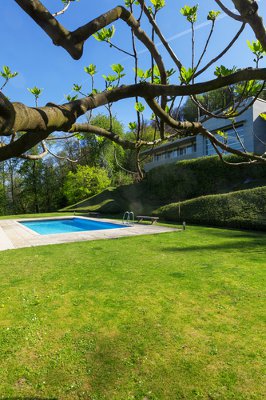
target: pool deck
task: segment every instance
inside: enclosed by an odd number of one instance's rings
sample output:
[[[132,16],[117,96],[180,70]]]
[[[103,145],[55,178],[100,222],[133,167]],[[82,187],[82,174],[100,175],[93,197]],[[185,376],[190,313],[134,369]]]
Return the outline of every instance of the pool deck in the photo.
[[[36,246],[55,244],[104,239],[112,239],[139,235],[156,234],[174,231],[178,231],[178,229],[161,226],[154,224],[143,224],[137,223],[131,226],[127,226],[122,228],[106,229],[95,231],[88,231],[68,233],[44,235],[40,235],[18,223],[21,219],[9,219],[5,220],[0,220],[0,251],[5,250]],[[95,220],[105,222],[120,223],[122,222],[108,219],[88,218],[91,220]],[[35,218],[26,220],[39,220],[48,219],[50,218]],[[61,219],[67,217],[60,217],[54,218],[50,219]]]

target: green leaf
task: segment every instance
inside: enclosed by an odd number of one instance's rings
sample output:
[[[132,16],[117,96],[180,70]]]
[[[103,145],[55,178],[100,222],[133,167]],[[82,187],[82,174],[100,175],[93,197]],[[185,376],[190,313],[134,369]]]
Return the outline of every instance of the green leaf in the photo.
[[[156,76],[160,76],[160,73],[159,69],[157,65],[154,65],[153,70],[153,74]]]
[[[189,82],[193,76],[194,72],[194,69],[190,68],[190,66],[187,70],[183,65],[180,72],[180,78],[181,82],[188,83],[189,83]]]
[[[73,84],[73,86],[72,90],[78,92],[80,92],[82,88],[82,86],[77,84]]]
[[[262,113],[258,115],[263,119],[266,120],[266,113]]]
[[[140,102],[137,102],[136,101],[135,106],[136,111],[141,113],[145,110],[145,106]]]
[[[85,136],[79,133],[75,133],[74,136],[79,140],[84,140],[85,138]]]
[[[216,133],[217,134],[222,137],[226,139],[228,138],[228,134],[226,132],[219,130],[217,130]]]
[[[112,70],[117,73],[118,77],[119,78],[121,78],[126,75],[121,73],[124,71],[124,67],[120,64],[114,64],[112,65],[111,66]]]
[[[41,94],[43,90],[44,89],[37,88],[39,87],[34,86],[33,88],[28,88],[28,91],[34,95],[36,99],[37,98],[41,95]]]
[[[78,95],[73,96],[69,95],[65,95],[66,100],[69,102],[71,102],[77,100],[78,96]]]
[[[109,27],[111,28],[104,28],[92,35],[98,41],[105,41],[110,42],[110,40],[114,35],[115,31],[115,27],[113,26]]]
[[[243,83],[239,83],[234,86],[234,92],[239,95],[251,96],[255,96],[260,91],[262,87],[262,83],[259,81],[254,80],[250,80],[250,81]]]
[[[118,76],[116,75],[111,75],[105,76],[107,75],[102,75],[102,76],[106,82],[107,82],[111,83],[116,81],[117,79],[118,81]]]
[[[137,127],[137,123],[135,122],[129,122],[129,124],[128,125],[131,131],[135,131]]]
[[[153,70],[153,82],[156,84],[160,84],[161,82],[161,78],[159,69],[157,65],[154,65]]]
[[[139,78],[144,78],[144,71],[141,69],[139,68],[135,69],[137,68],[133,68],[133,69],[136,73]]]
[[[92,64],[91,63],[88,67],[84,67],[84,71],[88,74],[92,76],[94,76],[95,75],[97,71],[96,70],[96,65]]]
[[[263,58],[266,54],[266,50],[265,52],[261,44],[258,40],[250,42],[251,41],[247,40],[247,44],[249,48],[255,56],[259,59]]]
[[[156,11],[160,10],[161,9],[165,6],[165,0],[150,0],[150,1],[153,5]]]
[[[216,11],[213,10],[209,11],[207,18],[207,20],[215,21],[218,16],[219,16],[221,12],[220,11]]]
[[[10,68],[7,66],[3,66],[2,71],[0,71],[0,75],[5,79],[8,80],[12,78],[13,78],[18,75],[18,72],[11,72]]]
[[[194,23],[196,22],[197,18],[197,16],[198,4],[196,5],[191,7],[187,5],[185,5],[182,9],[181,7],[180,13],[187,18],[188,21],[193,24]]]
[[[227,68],[223,65],[222,64],[219,68],[218,65],[215,70],[214,75],[218,77],[222,77],[230,75],[235,72],[237,71],[237,67],[235,66],[234,65],[231,69]]]
[[[169,77],[173,75],[173,73],[174,75],[176,71],[172,68],[172,69],[166,71],[167,77]]]
[[[93,95],[101,92],[101,91],[95,88],[93,89],[91,94]]]
[[[134,0],[125,0],[124,2],[126,7],[130,7],[131,4],[134,5],[132,4],[139,5],[139,2]]]

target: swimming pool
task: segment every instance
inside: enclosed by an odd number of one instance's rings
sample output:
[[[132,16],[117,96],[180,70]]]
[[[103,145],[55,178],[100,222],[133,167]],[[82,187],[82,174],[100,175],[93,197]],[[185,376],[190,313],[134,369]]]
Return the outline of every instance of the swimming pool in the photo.
[[[88,231],[123,228],[127,226],[124,225],[100,221],[97,221],[89,219],[75,217],[73,218],[51,219],[41,220],[19,221],[20,224],[28,228],[41,235],[44,235],[77,232]]]

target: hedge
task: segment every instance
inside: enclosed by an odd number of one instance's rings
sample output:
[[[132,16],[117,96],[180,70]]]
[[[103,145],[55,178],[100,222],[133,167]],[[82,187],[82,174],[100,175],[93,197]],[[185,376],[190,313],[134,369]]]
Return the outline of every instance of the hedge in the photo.
[[[224,193],[266,185],[266,168],[264,164],[229,165],[222,162],[215,156],[211,156],[190,160],[186,160],[160,166],[153,169],[148,172],[146,178],[146,184],[151,193],[161,198],[162,202],[169,202],[180,201],[210,194]],[[242,161],[239,157],[233,156],[226,156],[225,160],[235,163]]]
[[[169,221],[176,221],[180,223],[183,221],[194,224],[200,224],[214,226],[218,226],[262,230],[266,230],[266,186],[257,188],[224,194],[203,196],[190,200],[178,203],[173,203],[155,210],[153,214]]]

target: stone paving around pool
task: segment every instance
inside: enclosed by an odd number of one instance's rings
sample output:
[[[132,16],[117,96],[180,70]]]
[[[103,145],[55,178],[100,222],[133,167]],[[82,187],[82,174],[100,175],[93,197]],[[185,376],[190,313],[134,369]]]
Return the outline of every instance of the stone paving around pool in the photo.
[[[101,230],[57,234],[43,235],[38,234],[18,223],[18,221],[24,221],[22,220],[9,219],[11,220],[0,220],[0,251],[4,250],[44,245],[93,240],[104,239],[111,239],[129,236],[155,234],[174,231],[178,231],[178,229],[161,226],[155,224],[151,225],[137,223],[133,225],[122,228]],[[92,220],[122,224],[121,221],[106,219],[99,219],[89,218]],[[56,218],[50,218],[51,219],[55,219],[66,218],[64,217],[60,217]],[[40,220],[49,219],[49,218],[39,218]],[[38,218],[34,218],[34,220],[38,220]]]

